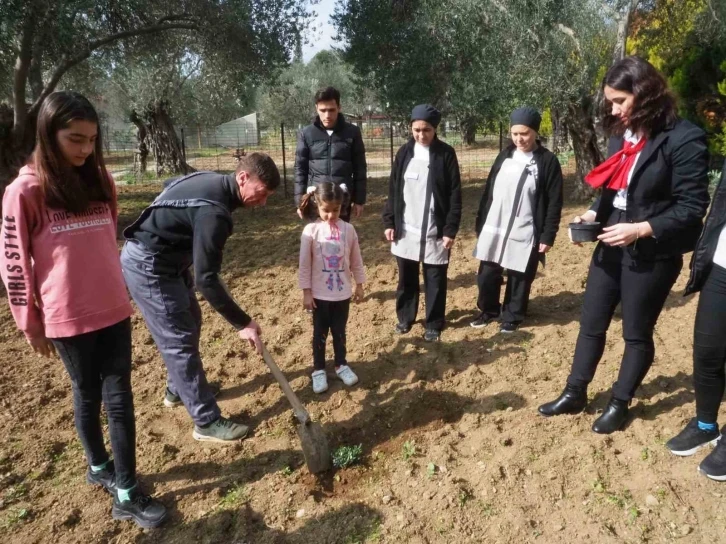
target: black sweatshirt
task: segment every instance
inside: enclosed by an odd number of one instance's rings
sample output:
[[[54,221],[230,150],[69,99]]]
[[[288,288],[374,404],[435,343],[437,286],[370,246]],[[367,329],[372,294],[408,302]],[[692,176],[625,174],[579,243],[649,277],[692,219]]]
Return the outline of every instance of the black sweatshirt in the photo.
[[[195,287],[215,310],[238,330],[248,325],[251,319],[238,305],[228,291],[220,277],[224,246],[233,229],[232,212],[243,205],[239,189],[234,176],[207,172],[202,172],[185,179],[162,194],[161,201],[174,201],[174,205],[151,206],[145,210],[136,222],[124,232],[125,238],[139,240],[151,253],[156,253],[154,274],[180,276],[193,264]],[[176,180],[171,180],[164,185],[169,185]],[[199,199],[209,201],[200,203]]]

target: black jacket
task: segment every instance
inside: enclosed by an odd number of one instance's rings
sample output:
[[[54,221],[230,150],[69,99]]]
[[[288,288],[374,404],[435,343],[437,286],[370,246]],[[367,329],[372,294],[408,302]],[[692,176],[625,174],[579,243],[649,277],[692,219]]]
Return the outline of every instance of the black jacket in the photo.
[[[535,246],[539,243],[543,243],[549,246],[553,245],[558,231],[563,201],[563,183],[561,167],[559,161],[553,153],[542,146],[538,146],[533,153],[538,172],[536,181],[534,219],[535,235]],[[516,146],[512,143],[498,155],[489,173],[480,202],[475,224],[477,237],[485,223],[493,200],[494,186],[496,178],[505,159],[511,158]]]
[[[433,180],[434,214],[438,238],[447,237],[454,239],[458,232],[461,216],[461,188],[459,167],[457,157],[453,148],[435,137],[430,147],[429,178]],[[395,232],[395,239],[400,239],[402,233],[404,209],[405,205],[403,195],[405,171],[414,153],[415,140],[412,138],[398,150],[391,172],[389,183],[389,195],[382,214],[383,222],[386,229],[393,228]]]
[[[232,212],[243,205],[239,188],[233,175],[225,175],[212,172],[198,172],[181,178],[169,180],[164,191],[124,233],[126,239],[141,242],[148,251],[155,254],[153,274],[162,277],[180,277],[188,274],[187,269],[193,268],[196,288],[215,310],[238,330],[247,326],[252,319],[238,305],[225,286],[220,276],[224,247],[233,230]],[[181,291],[179,297],[189,297],[188,292]]]
[[[298,134],[295,164],[295,198],[297,205],[306,191],[314,182],[331,181],[339,185],[345,182],[351,196],[352,203],[363,205],[366,201],[366,166],[365,149],[360,129],[356,126],[345,121],[344,116],[339,113],[337,122],[330,137],[317,115],[312,125],[305,126]]]
[[[704,228],[698,241],[691,260],[691,271],[688,283],[684,291],[685,295],[700,291],[711,267],[721,231],[726,224],[726,161],[725,161],[720,180],[715,192],[711,207],[705,222]]]
[[[650,138],[641,152],[627,190],[627,206],[626,217],[628,222],[638,222],[647,221],[653,229],[653,237],[639,239],[627,248],[634,259],[653,260],[681,255],[693,250],[702,228],[702,220],[709,204],[708,183],[708,155],[705,132],[686,120],[680,119]],[[597,215],[597,221],[604,225],[612,213],[616,190],[604,189],[591,208]],[[623,141],[621,137],[611,137],[607,153],[611,155],[621,149]]]

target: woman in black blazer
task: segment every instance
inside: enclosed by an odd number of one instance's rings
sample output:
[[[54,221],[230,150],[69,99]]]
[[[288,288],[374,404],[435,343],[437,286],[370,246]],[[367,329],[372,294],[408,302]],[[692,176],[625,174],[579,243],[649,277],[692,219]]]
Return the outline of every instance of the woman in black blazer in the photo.
[[[603,81],[606,112],[602,123],[611,136],[608,150],[611,157],[585,177],[587,182],[603,190],[589,211],[574,221],[598,221],[604,226],[590,264],[573,364],[564,392],[555,400],[539,407],[540,414],[547,416],[582,412],[587,404],[587,388],[593,377],[605,347],[606,333],[617,305],[621,304],[625,348],[618,377],[612,389],[612,396],[602,415],[594,422],[593,432],[608,434],[620,429],[626,420],[631,399],[654,361],[653,330],[666,299],[682,267],[682,254],[694,250],[708,204],[708,156],[704,131],[676,116],[675,102],[664,79],[650,63],[638,57],[627,57],[611,66]]]

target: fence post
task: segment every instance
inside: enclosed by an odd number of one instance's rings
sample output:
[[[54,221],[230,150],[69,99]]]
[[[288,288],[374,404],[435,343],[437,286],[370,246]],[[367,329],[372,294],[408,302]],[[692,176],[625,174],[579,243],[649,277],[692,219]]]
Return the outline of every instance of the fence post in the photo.
[[[389,119],[389,125],[390,147],[390,154],[391,168],[393,168],[394,157],[393,152],[393,128],[392,119]]]
[[[281,134],[282,153],[283,169],[284,196],[287,198],[288,196],[287,183],[286,164],[285,141],[284,126],[284,122],[281,122],[280,126]]]

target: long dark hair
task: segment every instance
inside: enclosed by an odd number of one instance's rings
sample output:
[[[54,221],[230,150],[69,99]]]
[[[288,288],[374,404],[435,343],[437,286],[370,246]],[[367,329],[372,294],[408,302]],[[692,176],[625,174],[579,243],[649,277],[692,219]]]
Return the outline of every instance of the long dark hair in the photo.
[[[318,205],[323,202],[340,204],[342,209],[346,208],[350,200],[350,196],[348,191],[335,183],[328,181],[324,181],[315,184],[315,190],[307,193],[303,196],[300,202],[299,208],[305,218],[312,220],[318,217]]]
[[[626,128],[621,121],[611,113],[611,104],[607,99],[603,99],[602,110],[603,125],[608,134],[622,135],[627,127],[634,132],[643,132],[647,138],[660,131],[677,120],[676,99],[668,88],[665,78],[647,61],[637,56],[628,56],[613,64],[607,72],[603,80],[603,87],[608,86],[614,89],[634,94],[634,102],[632,112],[629,118],[629,124]]]
[[[31,158],[36,175],[39,180],[48,207],[68,210],[77,213],[84,212],[92,201],[109,202],[114,208],[112,183],[106,171],[103,159],[101,129],[97,113],[89,101],[79,93],[64,91],[52,93],[45,99],[38,114],[36,138],[36,144]],[[66,128],[75,120],[91,121],[97,125],[98,131],[93,152],[80,167],[71,166],[63,157],[57,139],[57,132]]]

